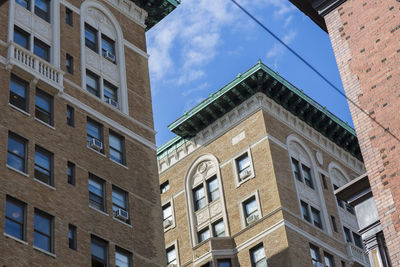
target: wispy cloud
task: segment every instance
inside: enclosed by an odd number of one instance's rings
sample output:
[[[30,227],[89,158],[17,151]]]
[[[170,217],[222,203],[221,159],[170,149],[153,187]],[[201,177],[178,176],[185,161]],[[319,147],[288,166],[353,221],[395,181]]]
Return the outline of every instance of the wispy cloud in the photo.
[[[277,57],[281,55],[285,52],[285,48],[282,44],[278,43],[275,43],[273,47],[267,52],[266,57],[270,59],[271,58]],[[289,45],[295,39],[297,35],[297,31],[291,30],[293,31],[291,31],[282,37],[282,41],[287,44]]]
[[[200,85],[189,90],[185,91],[180,94],[184,97],[185,97],[196,92],[198,92],[206,90],[209,86],[210,85],[206,82],[205,82],[201,84]]]

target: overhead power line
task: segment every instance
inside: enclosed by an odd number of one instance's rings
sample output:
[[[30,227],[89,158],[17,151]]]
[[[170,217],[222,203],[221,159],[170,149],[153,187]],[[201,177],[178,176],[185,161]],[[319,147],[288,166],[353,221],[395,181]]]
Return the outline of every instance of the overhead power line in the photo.
[[[266,31],[276,40],[286,48],[315,73],[329,85],[349,102],[370,118],[370,119],[386,132],[394,138],[400,143],[400,139],[392,133],[389,129],[384,127],[381,123],[374,118],[369,115],[367,111],[366,111],[360,106],[352,100],[347,97],[345,93],[338,88],[331,82],[320,72],[314,67],[305,59],[282,40],[266,26],[261,22],[247,10],[237,2],[235,0],[231,0],[235,5]]]

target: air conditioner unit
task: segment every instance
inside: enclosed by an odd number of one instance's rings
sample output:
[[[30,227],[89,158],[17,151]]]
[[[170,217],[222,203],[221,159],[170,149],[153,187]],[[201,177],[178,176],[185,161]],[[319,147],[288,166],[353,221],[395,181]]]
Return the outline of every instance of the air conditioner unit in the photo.
[[[253,214],[248,217],[246,219],[247,224],[250,224],[258,220],[259,216],[258,214]]]
[[[111,52],[107,51],[104,51],[103,54],[105,58],[113,62],[115,62],[115,54],[114,56]]]
[[[99,151],[103,149],[103,143],[99,140],[95,138],[93,138],[88,141],[88,145],[89,147]]]
[[[106,101],[107,103],[117,108],[118,108],[118,102],[110,98],[107,98]]]
[[[129,216],[128,217],[128,212],[124,210],[119,208],[119,209],[116,210],[114,214],[115,217],[122,220],[128,220]]]
[[[246,169],[239,173],[239,179],[242,180],[243,180],[251,175],[252,173],[250,169]]]
[[[167,219],[165,220],[164,220],[163,224],[164,228],[166,228],[172,225],[172,219]]]
[[[324,267],[324,265],[322,263],[318,262],[317,262],[313,264],[313,267]]]
[[[177,267],[177,264],[171,263],[172,264],[168,264],[167,267]]]

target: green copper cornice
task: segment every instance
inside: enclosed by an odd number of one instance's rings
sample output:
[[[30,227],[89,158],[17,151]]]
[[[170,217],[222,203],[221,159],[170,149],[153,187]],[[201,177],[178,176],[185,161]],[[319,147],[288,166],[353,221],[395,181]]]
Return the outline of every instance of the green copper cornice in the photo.
[[[179,0],[132,0],[135,4],[144,9],[148,12],[148,16],[146,20],[147,30],[151,28],[166,16],[170,13],[179,5],[181,1]]]

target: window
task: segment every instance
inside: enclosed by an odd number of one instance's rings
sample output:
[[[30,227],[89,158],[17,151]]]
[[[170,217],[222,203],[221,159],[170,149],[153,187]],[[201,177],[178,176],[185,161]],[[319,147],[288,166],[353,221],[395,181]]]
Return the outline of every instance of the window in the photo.
[[[29,43],[30,37],[29,33],[28,33],[16,26],[14,26],[14,36],[13,41],[17,44],[28,50],[30,49],[30,41]]]
[[[309,186],[311,188],[313,188],[313,183],[312,179],[311,172],[310,168],[309,168],[306,166],[302,164],[303,175],[305,184]]]
[[[220,259],[216,262],[218,262],[218,267],[231,267],[231,260],[229,259]]]
[[[97,30],[87,24],[85,24],[85,45],[89,48],[97,53],[98,49],[98,43],[97,34]]]
[[[50,125],[53,125],[53,96],[50,95],[39,89],[36,89],[35,104],[35,117],[44,122]]]
[[[201,231],[198,232],[198,241],[199,243],[204,241],[208,239],[209,237],[210,239],[210,231],[208,227],[205,227],[207,228],[201,230]]]
[[[224,221],[222,220],[220,220],[218,221],[212,225],[213,231],[213,236],[216,237],[221,237],[225,236],[225,230]]]
[[[246,152],[235,160],[236,164],[237,172],[238,174],[239,182],[242,181],[251,175],[251,163],[249,157],[248,152]]]
[[[73,57],[71,55],[67,54],[66,55],[66,69],[68,73],[73,74],[74,70]]]
[[[88,118],[87,121],[87,142],[88,147],[92,148],[99,151],[103,153],[104,152],[103,147],[103,129],[102,125]]]
[[[115,58],[115,42],[103,34],[101,36],[102,53],[104,57],[114,63],[115,63],[116,59]]]
[[[105,241],[101,239],[94,236],[92,236],[91,239],[91,266],[94,267],[104,267],[108,266],[108,243]]]
[[[77,248],[77,229],[75,225],[69,224],[68,233],[69,244],[69,248],[76,250]]]
[[[166,192],[168,189],[169,191],[170,185],[169,187],[169,182],[168,180],[166,181],[160,185],[160,194],[162,194]]]
[[[324,174],[321,174],[321,178],[323,183],[324,189],[328,190],[328,188],[326,178]]]
[[[86,89],[92,94],[98,97],[100,97],[100,86],[99,82],[100,78],[98,76],[91,72],[87,70],[86,71]]]
[[[308,204],[302,201],[301,202],[301,209],[303,217],[306,221],[311,222],[311,218],[310,213],[308,208]]]
[[[356,233],[353,232],[353,236],[354,244],[358,247],[362,249],[363,249],[362,239],[360,235]]]
[[[267,262],[264,249],[263,244],[260,244],[250,250],[251,262],[251,266],[254,267],[267,267]]]
[[[13,133],[9,132],[8,141],[8,142],[7,165],[13,168],[22,172],[26,173],[27,157],[27,140]]]
[[[46,184],[53,185],[53,154],[50,152],[36,145],[35,150],[35,158],[34,177],[39,180]]]
[[[50,1],[48,0],[35,0],[35,8],[34,10],[35,14],[43,19],[48,22],[50,22]]]
[[[115,258],[115,263],[116,267],[130,267],[132,266],[131,261],[131,253],[125,250],[118,247],[116,247]]]
[[[202,265],[200,266],[203,267],[211,267],[211,264],[212,263],[208,262]]]
[[[311,207],[311,211],[313,222],[314,225],[321,229],[323,229],[322,225],[321,214],[320,216],[320,211],[316,209],[313,207]]]
[[[103,86],[104,92],[104,98],[103,98],[105,102],[117,108],[118,108],[118,88],[110,83],[106,81],[104,81],[104,88]]]
[[[351,232],[347,227],[343,227],[343,228],[345,235],[346,242],[352,243]]]
[[[350,213],[354,215],[355,213],[354,209],[351,205],[346,202],[347,203],[344,203],[346,210]]]
[[[72,185],[75,185],[75,164],[73,163],[68,161],[67,164],[67,169],[68,183]]]
[[[16,0],[16,3],[29,10],[30,10],[30,0]]]
[[[112,191],[112,201],[113,205],[112,206],[114,216],[122,221],[129,223],[128,203],[127,196],[128,196],[127,192],[123,191],[123,190],[113,186]]]
[[[67,125],[72,126],[70,127],[74,127],[74,108],[68,105],[67,106]]]
[[[53,217],[41,211],[37,210],[35,210],[34,219],[34,246],[35,246],[46,251],[53,252]]]
[[[73,14],[72,10],[71,10],[67,8],[65,10],[66,21],[64,22],[68,25],[73,26]]]
[[[14,106],[24,111],[28,112],[28,93],[29,83],[25,81],[17,76],[13,74],[11,74],[10,87],[10,95],[9,102]]]
[[[313,265],[317,263],[322,263],[321,260],[320,254],[319,252],[319,248],[311,244],[310,245],[310,251],[312,262]]]
[[[294,174],[296,179],[302,182],[302,178],[301,177],[299,163],[296,159],[292,158],[292,166]]]
[[[170,264],[177,264],[177,260],[175,246],[173,245],[166,249],[167,267]]]
[[[171,202],[169,202],[162,206],[163,224],[165,229],[172,225],[173,221],[173,214],[172,209]]]
[[[335,232],[338,232],[338,230],[335,218],[334,216],[331,216],[332,226]]]
[[[259,217],[259,213],[257,203],[255,196],[253,196],[247,200],[244,203],[243,201],[243,206],[244,216],[246,221],[246,225],[248,225],[252,223],[258,219]]]
[[[105,182],[99,178],[91,174],[89,174],[89,206],[102,211],[105,211],[105,193],[104,186]]]
[[[301,172],[300,169],[300,165],[299,161],[293,158],[291,158],[292,162],[292,166],[293,172],[295,177],[298,181],[303,182],[308,186],[313,189],[314,189],[313,185],[313,181],[310,168],[303,164],[301,164]]]
[[[204,207],[207,203],[205,194],[204,190],[204,186],[202,184],[193,189],[193,194],[195,211],[196,211]]]
[[[50,62],[50,46],[49,46],[43,42],[36,38],[34,38],[34,54],[35,54],[45,60],[49,62]]]
[[[341,261],[341,265],[342,267],[346,267],[346,263],[343,261]]]
[[[219,198],[219,186],[218,181],[216,176],[215,176],[207,181],[208,193],[208,197],[210,202],[211,202]]]
[[[324,251],[324,256],[325,266],[328,267],[335,267],[334,261],[334,257],[330,254]]]
[[[26,208],[26,204],[22,202],[7,196],[6,203],[5,226],[5,233],[21,240],[25,240],[25,230],[26,224],[25,220]]]
[[[340,198],[336,197],[337,205],[342,208],[344,208],[344,200],[343,202]],[[334,190],[337,190],[338,188],[338,186],[334,184],[333,183]]]
[[[125,165],[125,159],[124,138],[121,136],[111,131],[110,131],[109,135],[110,155],[111,160],[112,160],[121,164]]]

